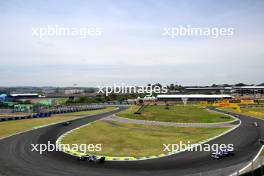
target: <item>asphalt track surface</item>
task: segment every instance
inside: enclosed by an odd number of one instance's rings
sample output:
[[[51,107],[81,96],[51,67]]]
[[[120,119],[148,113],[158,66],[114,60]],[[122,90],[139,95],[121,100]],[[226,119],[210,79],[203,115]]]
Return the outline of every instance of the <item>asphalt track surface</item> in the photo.
[[[232,172],[241,167],[254,158],[261,146],[258,144],[258,140],[263,134],[263,129],[264,125],[263,121],[253,118],[245,116],[240,116],[242,123],[237,129],[208,143],[229,144],[234,144],[236,152],[235,156],[224,158],[220,160],[210,159],[210,152],[183,152],[179,154],[157,159],[141,161],[113,162],[107,162],[100,164],[79,161],[74,157],[61,152],[47,152],[41,155],[37,152],[31,152],[31,144],[47,144],[47,141],[54,143],[59,136],[72,129],[87,123],[103,118],[123,109],[125,107],[120,107],[120,110],[118,110],[102,114],[90,116],[82,119],[74,120],[72,124],[66,127],[61,124],[54,125],[34,130],[7,138],[0,141],[0,175],[3,176],[85,176],[133,176],[137,175],[142,176],[155,176],[207,175],[227,175]],[[254,127],[253,122],[258,122],[261,127]]]

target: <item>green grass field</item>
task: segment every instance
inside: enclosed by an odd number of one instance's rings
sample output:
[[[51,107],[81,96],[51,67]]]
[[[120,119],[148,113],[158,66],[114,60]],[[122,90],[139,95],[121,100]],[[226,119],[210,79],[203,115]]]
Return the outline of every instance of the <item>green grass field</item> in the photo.
[[[226,111],[233,112],[245,115],[254,117],[264,119],[264,107],[245,107],[241,108],[241,112],[239,112],[233,109],[234,108],[226,107],[220,107],[218,108]]]
[[[117,114],[117,116],[134,119],[146,120],[157,121],[171,122],[188,123],[213,123],[229,121],[234,120],[232,117],[218,113],[206,110],[200,106],[179,106],[174,105],[176,106],[169,106],[169,109],[166,109],[165,106],[148,106],[143,110],[142,114],[133,114],[138,110],[139,106],[132,106],[128,109]]]
[[[67,144],[102,144],[102,152],[93,152],[93,154],[96,154],[108,156],[129,156],[140,157],[152,155],[156,155],[167,152],[163,152],[164,149],[163,144],[179,144],[180,141],[186,143],[189,141],[192,143],[197,143],[201,141],[212,137],[224,132],[230,128],[183,128],[175,127],[153,126],[146,126],[137,124],[123,123],[116,122],[112,123],[107,122],[103,121],[97,121],[97,122],[74,131],[63,138],[62,143]]]
[[[76,118],[87,115],[93,115],[97,114],[111,111],[115,109],[115,107],[106,107],[108,108],[98,110],[86,111],[76,112],[72,113],[68,113],[57,115],[53,115],[52,117],[46,118],[39,118],[23,120],[8,121],[4,122],[0,122],[0,138],[3,137],[11,135],[16,133],[21,132],[32,129],[36,127],[50,124],[58,122],[70,120]]]

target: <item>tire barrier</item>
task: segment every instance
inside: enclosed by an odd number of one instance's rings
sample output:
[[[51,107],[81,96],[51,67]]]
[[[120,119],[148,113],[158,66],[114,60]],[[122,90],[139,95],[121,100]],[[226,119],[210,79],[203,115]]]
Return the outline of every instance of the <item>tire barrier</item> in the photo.
[[[58,107],[50,109],[49,110],[45,112],[35,113],[31,115],[23,116],[6,117],[2,117],[0,118],[0,122],[16,120],[28,119],[37,118],[47,118],[52,116],[53,115],[59,114],[70,113],[84,111],[96,110],[105,108],[105,106],[99,105],[85,105],[81,106],[76,106]]]

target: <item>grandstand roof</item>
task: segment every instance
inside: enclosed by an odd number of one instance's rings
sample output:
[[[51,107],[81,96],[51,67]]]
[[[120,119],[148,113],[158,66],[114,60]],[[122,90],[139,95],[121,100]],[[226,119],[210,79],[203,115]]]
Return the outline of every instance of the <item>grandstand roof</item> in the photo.
[[[184,89],[189,90],[217,90],[228,89],[232,89],[232,87],[188,87]]]
[[[235,88],[242,89],[264,89],[264,86],[243,86],[239,87],[235,87]]]
[[[25,93],[21,94],[11,94],[9,95],[13,97],[26,96],[39,96],[39,94],[35,93]]]
[[[229,95],[222,94],[218,95],[220,94],[215,95],[211,95],[197,94],[181,95],[180,95],[176,94],[178,95],[157,95],[157,98],[233,98],[233,96]]]

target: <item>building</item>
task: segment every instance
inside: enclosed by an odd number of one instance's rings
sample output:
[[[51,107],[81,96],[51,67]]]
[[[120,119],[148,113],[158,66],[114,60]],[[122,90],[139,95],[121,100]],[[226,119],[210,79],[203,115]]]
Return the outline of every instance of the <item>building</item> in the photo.
[[[82,89],[67,89],[66,91],[65,89],[65,94],[69,95],[70,94],[83,94],[84,92],[84,90]]]
[[[187,93],[192,94],[192,93],[197,94],[197,93],[204,94],[230,94],[232,91],[232,87],[186,87],[185,90]]]
[[[242,86],[240,87],[234,87],[233,89],[233,93],[241,95],[255,95],[259,94],[264,95],[264,86]]]
[[[185,87],[185,93],[188,94],[229,94],[242,96],[246,95],[251,96],[261,95],[262,97],[264,94],[264,86],[235,86],[229,87],[220,86],[216,87]]]
[[[0,94],[0,102],[4,102],[7,101],[8,97],[8,95],[6,94]]]
[[[40,98],[44,96],[37,94],[39,93],[22,93],[20,94],[10,94],[10,97],[14,99],[25,99],[36,98]]]
[[[212,102],[217,100],[226,99],[230,99],[234,97],[230,95],[221,94],[217,95],[211,95],[199,94],[181,95],[175,94],[177,95],[157,95],[157,101],[176,101],[180,102],[187,101],[198,102],[205,101]]]

